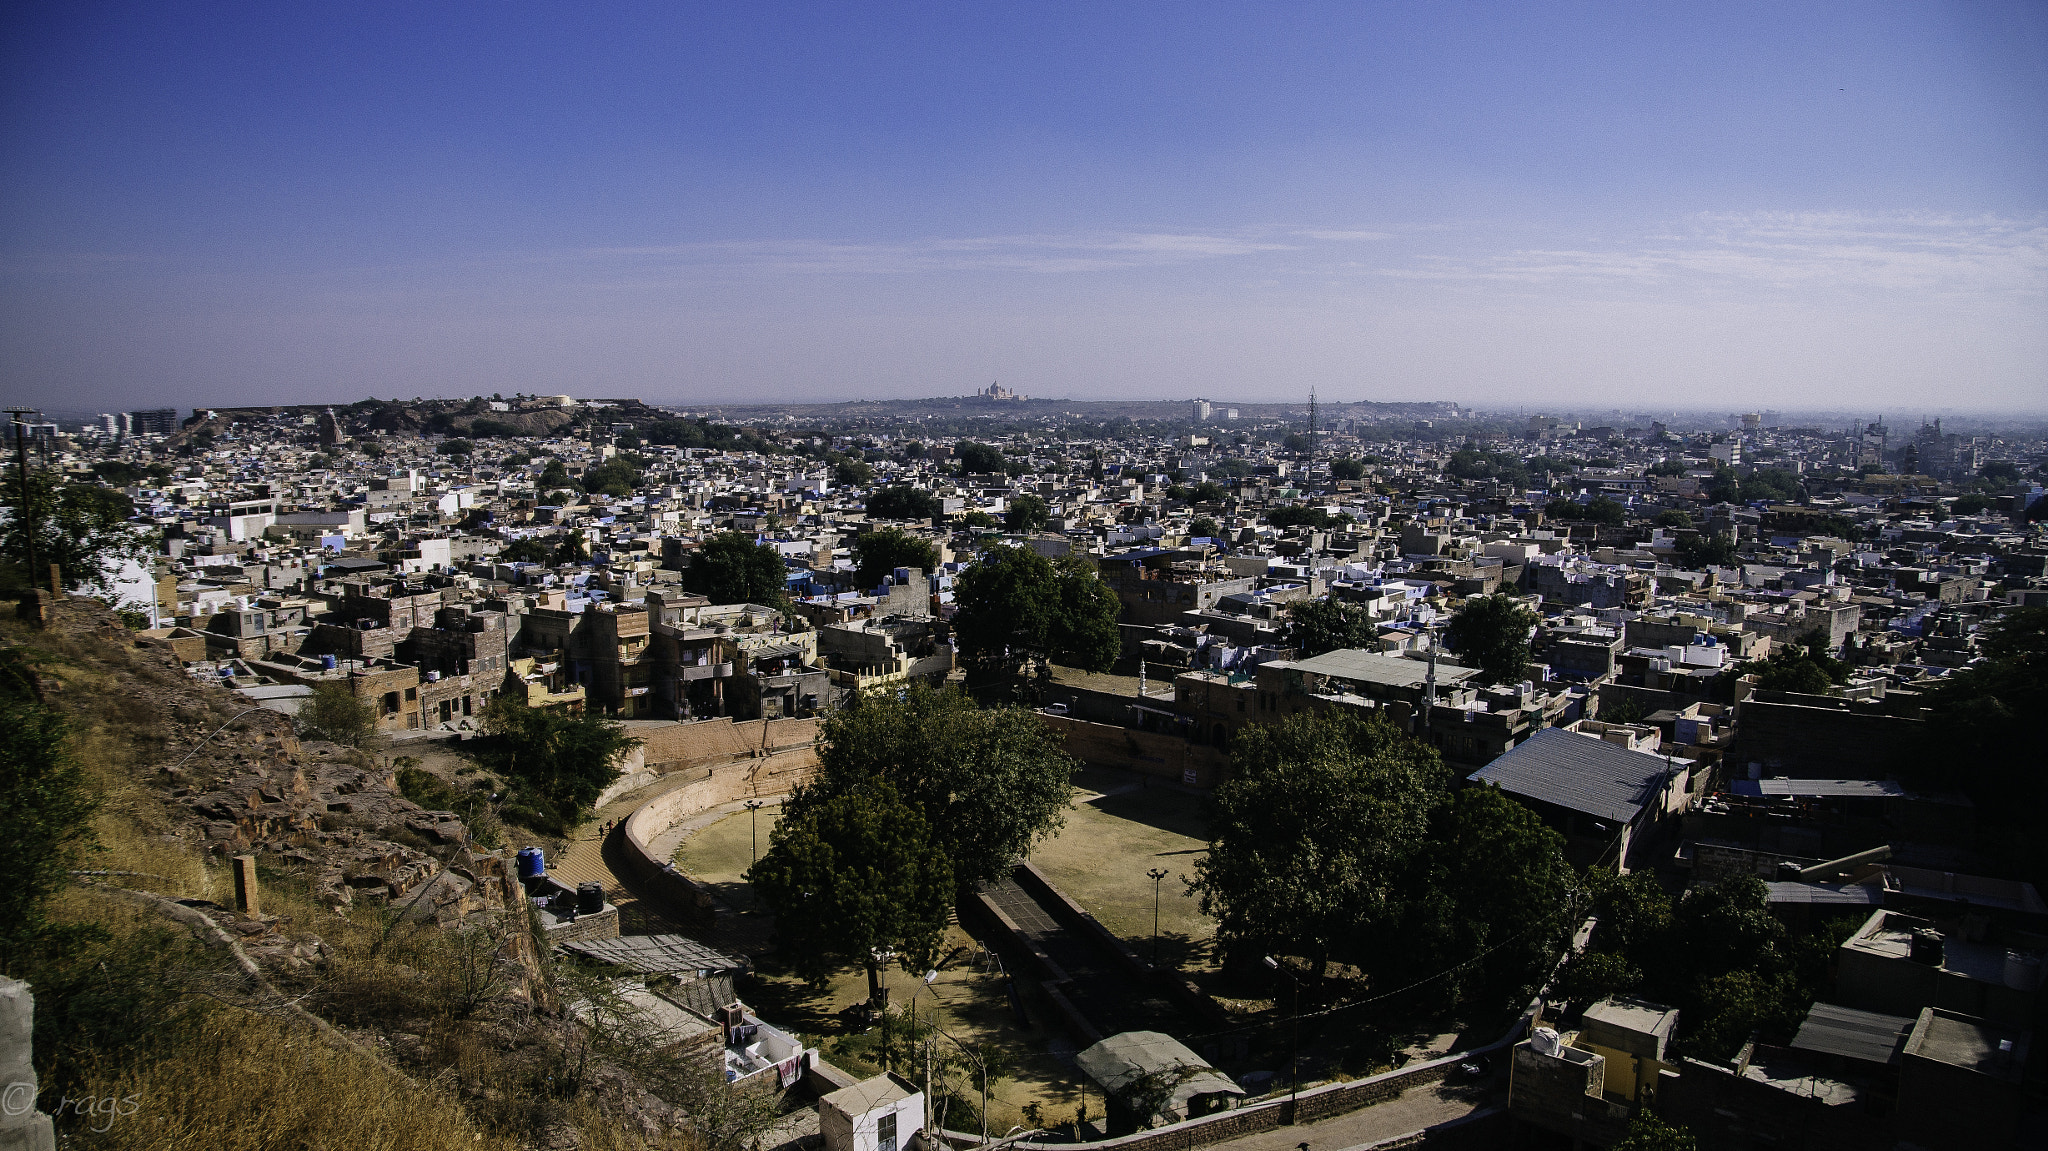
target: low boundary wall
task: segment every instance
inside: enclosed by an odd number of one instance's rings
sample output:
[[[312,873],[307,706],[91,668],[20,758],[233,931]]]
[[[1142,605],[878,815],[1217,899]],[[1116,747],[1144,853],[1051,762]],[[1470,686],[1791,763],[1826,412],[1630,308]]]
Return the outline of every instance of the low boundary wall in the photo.
[[[1091,941],[1109,954],[1132,976],[1149,985],[1157,986],[1178,1006],[1216,1025],[1228,1024],[1232,1019],[1223,1008],[1191,982],[1169,970],[1154,967],[1142,959],[1119,937],[1064,893],[1027,860],[1014,870],[1013,877],[1021,888],[1039,900],[1062,926]]]
[[[1502,1037],[1489,1045],[1349,1082],[1328,1084],[1300,1092],[1298,1104],[1282,1097],[1113,1139],[1090,1142],[1041,1144],[1021,1140],[1016,1146],[1034,1151],[1183,1151],[1299,1123],[1313,1123],[1391,1100],[1411,1088],[1439,1084],[1459,1064],[1478,1055],[1498,1056],[1522,1038],[1534,1017],[1534,1011],[1524,1013]],[[1499,1145],[1504,1112],[1496,1108],[1483,1108],[1459,1120],[1371,1144],[1375,1148],[1420,1145],[1450,1147]],[[979,1135],[945,1130],[941,1137],[954,1147],[969,1148],[980,1144]]]
[[[676,915],[699,926],[709,926],[716,917],[716,902],[711,892],[682,873],[654,847],[655,841],[678,823],[702,811],[744,799],[785,795],[816,773],[816,758],[809,746],[776,754],[736,759],[703,768],[695,765],[663,776],[667,779],[694,776],[639,805],[624,821],[620,830],[620,856],[627,873],[621,876],[640,897],[660,904]]]

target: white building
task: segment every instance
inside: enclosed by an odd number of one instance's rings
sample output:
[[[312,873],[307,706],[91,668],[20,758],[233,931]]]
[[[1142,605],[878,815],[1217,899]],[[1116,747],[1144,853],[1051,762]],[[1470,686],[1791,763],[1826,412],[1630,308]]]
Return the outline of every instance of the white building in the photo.
[[[924,1128],[925,1095],[903,1078],[887,1073],[825,1095],[818,1102],[819,1125],[826,1151],[903,1151]]]

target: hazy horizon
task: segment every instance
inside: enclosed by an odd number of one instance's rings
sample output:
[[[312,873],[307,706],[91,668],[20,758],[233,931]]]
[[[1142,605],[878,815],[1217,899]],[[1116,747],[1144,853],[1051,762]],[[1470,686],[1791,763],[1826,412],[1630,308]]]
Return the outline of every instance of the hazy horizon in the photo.
[[[2048,401],[2048,8],[1988,4],[1418,9],[1401,5],[956,8],[395,6],[332,10],[94,5],[16,10],[8,19],[0,157],[0,359],[6,399],[72,410],[519,392],[626,395],[675,406],[941,397],[1000,382],[1030,396],[1239,402],[1450,400],[1473,407],[2039,414]]]

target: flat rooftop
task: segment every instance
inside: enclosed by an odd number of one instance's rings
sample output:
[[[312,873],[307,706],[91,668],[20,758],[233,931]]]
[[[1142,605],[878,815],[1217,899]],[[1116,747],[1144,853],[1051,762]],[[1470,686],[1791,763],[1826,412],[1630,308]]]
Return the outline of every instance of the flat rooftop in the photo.
[[[1984,982],[2003,985],[2006,949],[1972,942],[1949,935],[1943,935],[1943,960],[1939,970]],[[1912,929],[1930,925],[1925,921],[1908,916],[1887,914],[1877,926],[1853,936],[1843,944],[1843,948],[1904,962],[1908,960]]]
[[[1400,687],[1421,687],[1427,679],[1429,666],[1426,661],[1387,655],[1363,649],[1340,649],[1307,659],[1272,664],[1267,666],[1285,667],[1328,677]],[[1455,685],[1478,674],[1477,670],[1439,662],[1436,675],[1438,685]]]
[[[1958,1015],[1930,1008],[1923,1011],[1905,1045],[1903,1054],[1950,1065],[2016,1084],[2022,1079],[2028,1049],[2028,1033],[1999,1026],[1971,1017]],[[2010,1044],[2002,1050],[2001,1043]]]

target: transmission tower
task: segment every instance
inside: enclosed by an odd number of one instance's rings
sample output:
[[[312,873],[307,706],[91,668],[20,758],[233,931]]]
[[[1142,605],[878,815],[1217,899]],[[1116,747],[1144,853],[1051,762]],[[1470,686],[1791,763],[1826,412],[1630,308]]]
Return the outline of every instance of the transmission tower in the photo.
[[[1306,441],[1308,464],[1311,469],[1316,458],[1318,449],[1318,405],[1315,391],[1312,387],[1308,407]]]

